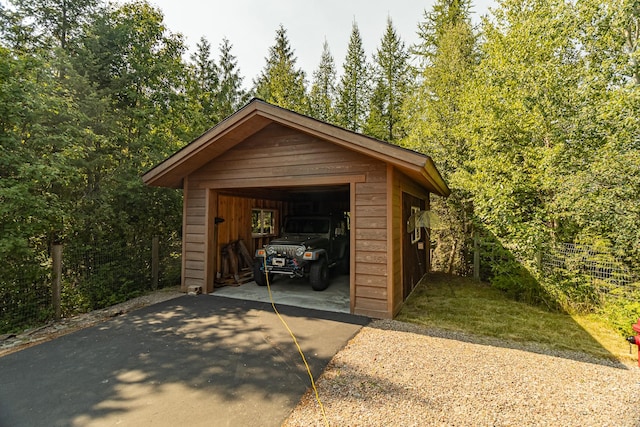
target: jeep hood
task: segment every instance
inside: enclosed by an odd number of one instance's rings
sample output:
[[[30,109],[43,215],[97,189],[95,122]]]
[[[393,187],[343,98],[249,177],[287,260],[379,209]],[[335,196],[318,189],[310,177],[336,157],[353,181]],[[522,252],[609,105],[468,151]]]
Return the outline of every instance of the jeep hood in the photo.
[[[307,248],[308,247],[314,248],[322,246],[326,246],[327,239],[323,237],[303,235],[288,235],[272,240],[268,245],[300,245],[304,244]]]

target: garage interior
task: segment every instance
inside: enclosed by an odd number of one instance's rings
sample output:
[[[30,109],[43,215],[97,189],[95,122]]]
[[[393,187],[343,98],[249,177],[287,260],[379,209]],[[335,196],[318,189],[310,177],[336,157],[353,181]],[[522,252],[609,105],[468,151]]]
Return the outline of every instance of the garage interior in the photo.
[[[301,278],[292,278],[282,275],[275,275],[270,282],[271,297],[268,288],[259,286],[252,280],[241,280],[238,284],[233,278],[233,272],[227,272],[225,281],[224,262],[221,255],[221,261],[218,267],[218,279],[210,295],[249,300],[270,303],[272,298],[276,304],[288,305],[325,311],[350,313],[350,291],[349,274],[341,274],[333,269],[330,273],[330,285],[325,291],[313,291],[307,279]],[[269,206],[278,208],[269,211],[275,212],[274,224],[275,228],[267,237],[254,232],[247,247],[252,257],[256,250],[278,236],[283,219],[289,215],[320,215],[343,214],[350,211],[350,198],[349,185],[342,185],[269,188],[235,189],[220,193],[233,197],[241,196],[257,207]],[[225,241],[232,239],[235,219],[226,220],[223,203],[219,204],[218,213],[223,221],[217,224],[218,243],[216,245],[221,251]]]

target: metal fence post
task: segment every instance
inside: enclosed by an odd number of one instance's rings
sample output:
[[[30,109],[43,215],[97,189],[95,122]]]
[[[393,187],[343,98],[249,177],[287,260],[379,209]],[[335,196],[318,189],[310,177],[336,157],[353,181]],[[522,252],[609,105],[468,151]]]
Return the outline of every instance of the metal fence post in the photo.
[[[153,236],[152,243],[152,286],[155,291],[158,288],[159,282],[159,236]]]
[[[56,320],[61,319],[61,302],[62,268],[62,262],[63,246],[60,244],[54,244],[52,248],[53,276],[52,285],[52,302]]]

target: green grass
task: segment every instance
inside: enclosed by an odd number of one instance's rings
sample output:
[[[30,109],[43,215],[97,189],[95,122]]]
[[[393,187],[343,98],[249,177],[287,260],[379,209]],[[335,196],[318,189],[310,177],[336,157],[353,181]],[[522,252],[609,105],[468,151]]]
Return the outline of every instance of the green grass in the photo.
[[[550,349],[559,350],[579,351],[596,357],[619,360],[625,362],[636,360],[629,353],[629,344],[598,315],[570,315],[565,313],[551,312],[544,309],[511,300],[499,291],[486,284],[474,282],[470,279],[440,274],[431,274],[418,286],[407,301],[396,320],[437,328],[525,343],[535,343]]]

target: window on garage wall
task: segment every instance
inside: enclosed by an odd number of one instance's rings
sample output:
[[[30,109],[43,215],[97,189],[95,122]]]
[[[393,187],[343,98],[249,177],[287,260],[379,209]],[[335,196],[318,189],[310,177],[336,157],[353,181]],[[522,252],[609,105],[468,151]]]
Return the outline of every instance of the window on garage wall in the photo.
[[[411,239],[411,243],[414,244],[420,241],[422,236],[421,235],[421,227],[417,226],[416,226],[412,234]],[[411,215],[413,216],[420,211],[420,207],[412,206],[411,207]]]
[[[276,210],[268,209],[252,209],[252,237],[274,236],[277,232],[276,227]]]

